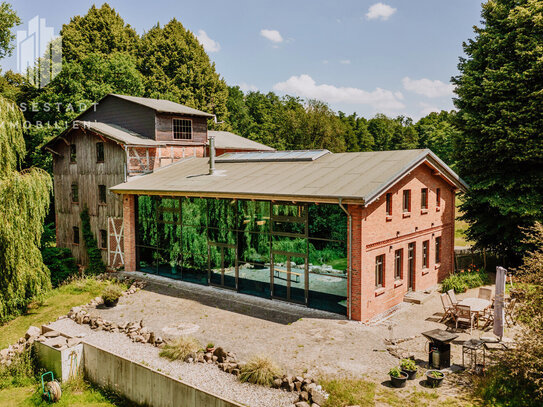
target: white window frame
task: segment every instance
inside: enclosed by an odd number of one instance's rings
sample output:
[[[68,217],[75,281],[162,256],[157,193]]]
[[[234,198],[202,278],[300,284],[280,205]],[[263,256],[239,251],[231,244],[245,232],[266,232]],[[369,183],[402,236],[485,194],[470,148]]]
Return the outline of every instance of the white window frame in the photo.
[[[181,141],[186,140],[193,140],[193,130],[194,132],[193,125],[193,120],[188,118],[183,118],[175,117],[177,118],[172,118],[172,136],[173,140],[177,140]],[[180,120],[189,121],[190,123],[191,133],[190,138],[176,138],[175,135],[175,124],[174,126],[175,120]]]

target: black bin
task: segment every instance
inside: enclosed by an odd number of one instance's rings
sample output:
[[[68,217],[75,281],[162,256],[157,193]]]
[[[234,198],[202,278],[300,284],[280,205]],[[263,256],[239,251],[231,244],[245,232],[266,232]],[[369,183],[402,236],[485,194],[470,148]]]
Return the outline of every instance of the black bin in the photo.
[[[460,336],[440,329],[430,330],[421,334],[429,340],[429,345],[428,360],[430,368],[439,369],[449,368],[451,364],[450,359],[450,354],[451,346],[450,342]],[[436,350],[439,354],[439,360],[436,366],[434,362],[436,358],[434,357]]]

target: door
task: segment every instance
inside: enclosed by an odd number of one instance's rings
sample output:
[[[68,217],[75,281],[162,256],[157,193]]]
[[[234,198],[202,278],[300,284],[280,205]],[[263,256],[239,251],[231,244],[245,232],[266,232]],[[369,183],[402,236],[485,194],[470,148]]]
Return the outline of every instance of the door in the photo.
[[[412,290],[414,289],[415,267],[415,256],[416,244],[413,242],[408,244],[408,290]]]
[[[272,298],[281,299],[302,304],[307,304],[307,277],[308,273],[307,260],[307,255],[300,253],[278,251],[272,251],[272,260],[270,266],[270,278],[272,289]]]
[[[237,289],[238,272],[237,251],[236,246],[232,244],[208,241],[208,252],[209,280],[210,284],[224,288]]]

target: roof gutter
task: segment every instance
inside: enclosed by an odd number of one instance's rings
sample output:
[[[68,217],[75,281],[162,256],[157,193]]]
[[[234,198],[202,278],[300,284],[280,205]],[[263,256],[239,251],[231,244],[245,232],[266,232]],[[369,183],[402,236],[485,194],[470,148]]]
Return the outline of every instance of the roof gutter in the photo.
[[[348,296],[349,300],[348,313],[348,319],[351,320],[352,312],[352,253],[352,215],[348,211],[343,205],[343,198],[339,198],[339,206],[346,214],[348,218],[349,226],[349,236],[348,243],[349,241],[348,248],[349,252],[348,254],[349,258],[348,267],[348,287],[349,291]]]

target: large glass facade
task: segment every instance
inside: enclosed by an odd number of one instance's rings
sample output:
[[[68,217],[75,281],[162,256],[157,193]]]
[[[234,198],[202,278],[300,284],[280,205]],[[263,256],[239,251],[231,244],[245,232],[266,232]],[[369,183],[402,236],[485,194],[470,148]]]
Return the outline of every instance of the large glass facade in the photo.
[[[300,204],[241,200],[138,196],[137,203],[137,260],[141,271],[202,284],[210,284],[265,298],[276,298],[342,314],[346,314],[347,277],[346,216],[338,205],[320,204]]]

